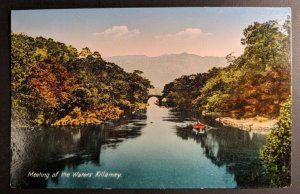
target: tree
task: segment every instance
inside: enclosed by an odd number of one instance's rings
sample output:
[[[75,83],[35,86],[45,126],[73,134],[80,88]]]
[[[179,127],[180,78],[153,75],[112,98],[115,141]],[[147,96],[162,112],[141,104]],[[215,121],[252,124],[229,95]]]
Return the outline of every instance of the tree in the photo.
[[[56,106],[59,104],[67,103],[66,102],[70,97],[71,91],[79,87],[75,85],[75,81],[73,75],[69,74],[66,68],[60,65],[56,64],[50,64],[40,63],[33,67],[30,74],[28,78],[29,80],[29,84],[33,85],[38,92],[45,100],[49,106]]]
[[[33,123],[39,124],[48,123],[53,123],[57,119],[63,115],[68,111],[67,107],[72,99],[72,92],[79,86],[75,84],[75,78],[68,72],[66,68],[59,64],[55,64],[39,63],[32,68],[26,82],[28,86],[30,86],[31,95],[34,94],[32,97],[37,101],[41,102],[37,105],[29,101],[26,104],[27,109],[29,110],[34,117],[31,119],[38,121]],[[37,120],[35,119],[40,118]]]
[[[271,131],[271,132],[267,137],[267,142],[266,146],[264,146],[260,152],[260,156],[267,174],[271,177],[272,184],[279,187],[288,186],[291,182],[291,97],[286,101],[281,106],[280,114],[277,128]]]
[[[197,97],[201,95],[201,91],[200,90],[212,76],[214,76],[218,68],[213,68],[213,69],[208,72],[210,73],[202,73],[182,76],[169,83],[165,85],[163,91],[163,95],[166,99],[166,103],[168,106],[175,107],[182,109],[193,109],[197,106],[194,102],[194,101]]]
[[[226,56],[228,66],[220,69],[213,68],[206,74],[200,74],[183,76],[166,85],[163,92],[169,106],[173,106],[181,108],[201,110],[223,116],[228,116],[237,118],[261,116],[270,117],[277,117],[280,109],[280,103],[284,102],[290,94],[291,73],[290,66],[290,23],[289,18],[282,26],[276,21],[268,21],[263,23],[255,22],[243,30],[244,38],[240,41],[245,47],[243,54],[237,57],[230,54]]]
[[[17,124],[29,126],[42,124],[65,123],[71,123],[66,121],[61,118],[68,118],[72,115],[72,111],[81,109],[83,118],[76,118],[81,121],[74,120],[75,123],[86,122],[81,119],[87,119],[86,123],[94,122],[98,122],[100,118],[109,119],[119,118],[120,114],[123,114],[124,110],[128,113],[145,107],[148,95],[148,90],[151,86],[150,81],[142,77],[140,71],[135,71],[131,73],[126,72],[116,64],[107,62],[102,59],[100,53],[96,51],[92,54],[88,47],[83,48],[79,56],[77,49],[71,45],[67,46],[63,43],[57,42],[52,39],[46,39],[42,37],[33,38],[23,34],[18,34],[12,33],[12,62],[11,66],[12,78],[12,124]]]
[[[256,22],[248,26],[244,31],[244,38],[240,41],[245,46],[244,53],[240,56],[236,58],[231,55],[226,56],[229,66],[224,68],[209,80],[201,90],[201,94],[194,102],[199,108],[207,111],[220,113],[223,115],[235,117],[253,117],[259,115],[269,117],[275,117],[279,115],[280,103],[286,100],[290,93],[290,82],[291,80],[290,71],[289,24],[288,19],[284,26],[280,26],[277,21],[270,21],[263,23]]]
[[[241,41],[242,44],[246,46],[245,49],[244,54],[247,59],[247,65],[254,66],[260,70],[263,70],[267,67],[289,67],[290,60],[289,43],[289,32],[288,19],[285,23],[285,26],[280,26],[277,21],[272,20],[267,22],[263,23],[256,22],[245,29],[243,33],[244,37]]]
[[[95,58],[101,58],[101,54],[97,51],[95,51],[92,56]]]
[[[72,58],[74,59],[78,57],[79,56],[78,51],[76,48],[71,45],[69,45],[68,49]]]
[[[79,54],[79,56],[84,57],[86,57],[92,55],[92,53],[88,47],[83,48],[82,50]]]

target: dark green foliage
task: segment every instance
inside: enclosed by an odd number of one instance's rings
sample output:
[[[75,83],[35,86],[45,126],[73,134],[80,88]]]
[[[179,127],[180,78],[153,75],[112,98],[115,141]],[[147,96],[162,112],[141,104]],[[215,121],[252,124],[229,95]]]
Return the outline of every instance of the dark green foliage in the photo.
[[[79,54],[80,57],[84,57],[84,58],[92,55],[92,53],[88,47],[84,47],[86,48],[83,48],[81,52]]]
[[[174,81],[170,83],[165,85],[163,92],[163,95],[166,99],[166,104],[169,106],[176,107],[182,109],[190,109],[194,108],[193,106],[193,102],[197,97],[201,95],[201,93],[199,89],[203,87],[210,78],[214,76],[217,72],[219,68],[213,68],[207,73],[203,73],[195,74],[187,76],[183,76],[174,80]]]
[[[281,107],[279,119],[278,126],[277,128],[271,131],[267,138],[267,145],[263,147],[260,153],[260,156],[267,173],[271,178],[272,184],[279,187],[285,186],[289,186],[291,182],[291,98],[289,100],[282,104]]]
[[[168,104],[173,106],[190,109],[191,107],[197,110],[203,110],[212,113],[217,113],[225,116],[229,116],[238,118],[245,117],[253,117],[258,115],[268,117],[275,117],[279,115],[280,103],[286,100],[290,93],[290,84],[291,80],[290,71],[290,50],[289,21],[288,19],[282,27],[275,21],[270,21],[263,23],[256,22],[248,27],[244,30],[244,37],[240,42],[245,45],[244,53],[237,58],[231,55],[227,55],[228,66],[218,70],[212,70],[207,74],[197,74],[195,80],[189,79],[195,75],[181,77],[166,85],[164,91]]]
[[[72,46],[66,46],[65,44],[41,37],[33,38],[23,34],[12,34],[12,35],[11,72],[12,98],[12,119],[13,125],[20,126],[27,126],[43,124],[47,123],[52,125],[56,121],[66,116],[76,109],[83,111],[83,115],[93,114],[102,109],[118,110],[120,108],[128,112],[137,110],[144,107],[148,97],[148,90],[151,86],[150,81],[141,76],[142,72],[138,71],[131,73],[126,72],[116,64],[107,62],[102,59],[100,53],[96,51],[93,54],[88,47],[83,48],[79,55],[77,49]],[[108,118],[115,116],[111,115]]]
[[[77,55],[76,49],[72,47],[68,47],[62,43],[56,42],[51,39],[46,39],[42,37],[33,38],[21,33],[22,34],[13,34],[11,36],[11,89],[12,111],[12,119],[16,125],[28,126],[34,123],[40,123],[44,117],[44,112],[49,112],[45,110],[45,100],[40,96],[38,91],[30,84],[28,79],[36,65],[40,63],[56,63],[65,64],[74,59]],[[39,118],[37,122],[35,118]]]
[[[136,71],[132,73],[128,73],[114,63],[109,63],[99,58],[95,58],[92,56],[88,56],[88,57],[75,60],[67,64],[68,71],[76,76],[76,81],[81,87],[74,91],[74,99],[72,103],[76,106],[81,107],[82,110],[96,108],[107,105],[107,104],[120,107],[127,110],[134,111],[138,103],[146,103],[148,96],[147,97],[148,90],[151,86],[150,81],[140,76]]]
[[[279,113],[279,104],[287,99],[290,93],[290,66],[289,35],[285,28],[280,28],[276,20],[263,23],[255,23],[244,30],[244,38],[241,43],[246,46],[243,54],[235,59],[229,60],[229,66],[225,68],[221,71],[213,78],[201,89],[202,94],[196,101],[200,107],[212,112],[219,112],[226,115],[236,117],[252,117],[258,115],[272,117],[276,117]]]

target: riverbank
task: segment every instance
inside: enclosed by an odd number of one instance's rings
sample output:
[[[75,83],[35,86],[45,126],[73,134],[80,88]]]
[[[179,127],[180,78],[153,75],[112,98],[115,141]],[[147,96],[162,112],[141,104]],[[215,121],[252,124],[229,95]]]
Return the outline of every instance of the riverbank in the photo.
[[[216,119],[218,121],[224,125],[227,126],[239,128],[243,130],[261,133],[269,133],[276,125],[278,121],[277,119],[271,119],[263,117],[258,117],[243,119],[236,119],[228,117],[221,117]]]

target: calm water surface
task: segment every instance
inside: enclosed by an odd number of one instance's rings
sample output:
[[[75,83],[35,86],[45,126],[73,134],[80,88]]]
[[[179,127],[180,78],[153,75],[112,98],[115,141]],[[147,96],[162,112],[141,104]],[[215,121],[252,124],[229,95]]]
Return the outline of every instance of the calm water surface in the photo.
[[[62,188],[234,188],[265,187],[269,186],[269,182],[264,173],[258,157],[259,150],[265,143],[265,136],[261,134],[251,133],[232,128],[226,128],[213,121],[203,120],[212,127],[206,134],[196,134],[188,126],[197,120],[193,115],[179,112],[155,105],[155,98],[150,98],[147,112],[115,123],[82,127],[70,127],[12,130],[12,153],[11,184],[15,187]],[[72,177],[74,172],[97,173],[111,173],[106,177],[101,176],[89,178]],[[36,178],[28,176],[28,172],[54,173],[59,172],[59,176],[52,178]],[[70,173],[70,177],[61,176],[63,172]],[[120,178],[110,176],[116,173],[121,174]]]

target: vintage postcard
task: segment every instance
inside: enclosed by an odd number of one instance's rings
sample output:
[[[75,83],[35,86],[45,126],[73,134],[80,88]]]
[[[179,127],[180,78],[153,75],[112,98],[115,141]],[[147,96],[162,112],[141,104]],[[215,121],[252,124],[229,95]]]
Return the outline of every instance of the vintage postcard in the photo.
[[[11,157],[10,184],[12,188],[90,188],[94,189],[143,188],[157,189],[192,188],[257,188],[290,187],[291,180],[291,9],[282,7],[228,8],[174,7],[170,8],[113,8],[77,9],[12,10],[11,16]]]

